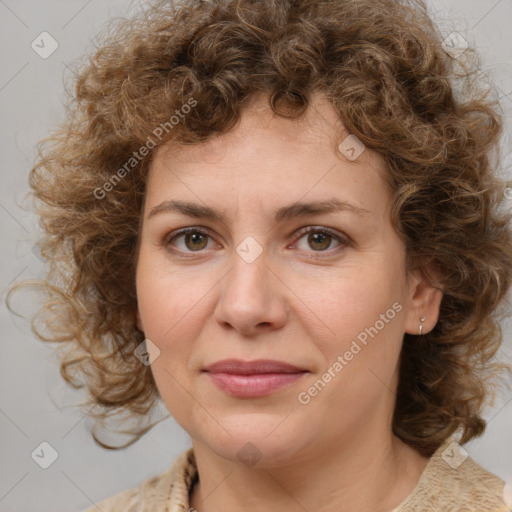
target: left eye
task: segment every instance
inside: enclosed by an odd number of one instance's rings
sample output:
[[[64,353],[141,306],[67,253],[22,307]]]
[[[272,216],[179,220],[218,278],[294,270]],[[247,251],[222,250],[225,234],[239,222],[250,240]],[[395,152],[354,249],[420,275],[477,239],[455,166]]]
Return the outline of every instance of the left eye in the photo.
[[[344,243],[341,237],[324,229],[315,228],[307,231],[302,235],[297,243],[297,247],[302,250],[308,250],[312,249],[316,252],[321,252],[331,248],[334,243],[336,248]]]

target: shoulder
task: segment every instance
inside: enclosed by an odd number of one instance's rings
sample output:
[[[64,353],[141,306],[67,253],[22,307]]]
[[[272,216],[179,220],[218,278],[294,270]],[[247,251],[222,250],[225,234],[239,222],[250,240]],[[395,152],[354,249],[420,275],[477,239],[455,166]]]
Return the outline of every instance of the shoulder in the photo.
[[[104,512],[147,512],[186,512],[189,507],[189,492],[197,476],[197,470],[193,449],[191,448],[179,455],[179,456],[168,470],[145,481],[137,486],[114,495],[101,501],[84,512],[96,512],[100,510]]]
[[[433,455],[414,490],[404,502],[391,512],[422,512],[432,510],[449,510],[453,512],[506,512],[510,510],[505,504],[503,495],[504,481],[475,462],[462,447],[452,440],[444,443]]]

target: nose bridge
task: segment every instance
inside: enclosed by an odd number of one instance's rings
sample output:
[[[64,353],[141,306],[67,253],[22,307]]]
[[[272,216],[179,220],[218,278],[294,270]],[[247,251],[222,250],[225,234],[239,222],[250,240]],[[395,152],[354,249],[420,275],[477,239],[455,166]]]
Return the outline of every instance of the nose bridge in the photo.
[[[261,246],[257,247],[254,240],[244,240],[237,248],[233,256],[232,267],[222,284],[220,296],[215,315],[218,321],[225,325],[229,324],[235,329],[245,333],[253,333],[256,328],[263,325],[277,327],[282,325],[286,317],[286,309],[272,273],[268,267],[268,260]]]
[[[267,287],[269,283],[267,263],[262,247],[259,255],[251,241],[247,242],[243,242],[237,247],[236,252],[233,256],[232,267],[231,272],[229,272],[224,292],[247,303],[262,300],[268,293]]]
[[[228,278],[230,286],[234,286],[235,292],[238,288],[240,292],[244,293],[253,286],[255,293],[259,280],[261,280],[268,271],[267,267],[268,251],[264,251],[264,243],[262,240],[262,236],[258,236],[258,241],[255,237],[248,235],[243,236],[241,231],[234,235],[240,237],[238,243],[234,248],[234,252],[232,256],[232,269]],[[243,216],[239,215],[240,222]]]

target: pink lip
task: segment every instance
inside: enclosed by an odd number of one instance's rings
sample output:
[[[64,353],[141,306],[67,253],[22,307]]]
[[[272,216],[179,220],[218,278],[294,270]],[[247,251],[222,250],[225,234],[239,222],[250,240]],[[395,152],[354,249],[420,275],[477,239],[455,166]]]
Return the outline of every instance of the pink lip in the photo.
[[[266,396],[294,382],[305,374],[306,370],[297,367],[283,362],[267,360],[244,361],[231,359],[218,362],[209,366],[204,370],[218,388],[233,396],[250,398]]]

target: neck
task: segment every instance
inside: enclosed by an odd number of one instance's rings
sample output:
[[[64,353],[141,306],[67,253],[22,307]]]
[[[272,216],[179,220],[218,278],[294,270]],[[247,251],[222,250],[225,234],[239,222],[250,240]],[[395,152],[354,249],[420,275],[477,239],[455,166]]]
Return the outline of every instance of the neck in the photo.
[[[428,462],[425,458],[391,434],[385,437],[368,437],[366,432],[364,438],[356,435],[335,447],[331,446],[324,452],[317,451],[315,458],[308,457],[296,460],[285,466],[248,468],[241,463],[219,457],[197,439],[193,443],[200,479],[192,491],[190,506],[198,512],[217,512],[229,510],[249,510],[253,512],[276,510],[291,512],[314,510],[321,512],[375,511],[388,512],[397,506],[412,492]]]

